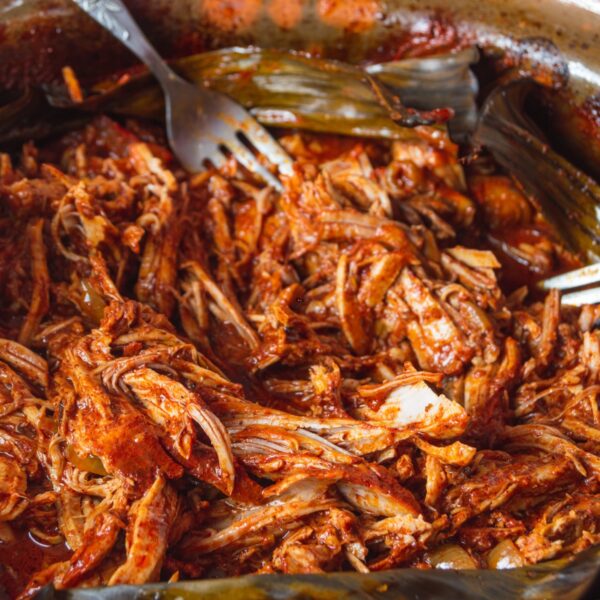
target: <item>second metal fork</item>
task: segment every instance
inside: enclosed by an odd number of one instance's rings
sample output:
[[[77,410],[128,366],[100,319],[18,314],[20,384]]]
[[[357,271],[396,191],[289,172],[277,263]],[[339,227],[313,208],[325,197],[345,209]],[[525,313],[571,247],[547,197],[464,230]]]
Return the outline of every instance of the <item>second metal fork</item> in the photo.
[[[600,304],[600,263],[589,265],[539,282],[539,287],[545,290],[555,289],[562,290],[575,290],[563,295],[560,300],[564,304],[576,306],[582,306],[586,304]]]
[[[165,96],[167,133],[171,147],[184,167],[193,172],[203,170],[208,160],[218,167],[225,162],[228,151],[243,165],[279,191],[283,189],[281,182],[252,152],[251,146],[264,156],[284,174],[292,174],[292,160],[267,131],[241,106],[221,93],[194,85],[182,79],[169,67],[148,41],[121,0],[74,0],[83,10],[117,38],[141,60],[145,63],[161,84]]]

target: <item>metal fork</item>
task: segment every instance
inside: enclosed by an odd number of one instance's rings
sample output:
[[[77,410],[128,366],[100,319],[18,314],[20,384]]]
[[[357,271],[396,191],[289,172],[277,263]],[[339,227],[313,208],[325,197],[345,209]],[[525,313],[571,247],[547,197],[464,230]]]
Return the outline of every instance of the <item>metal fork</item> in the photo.
[[[575,290],[578,288],[585,288],[562,295],[561,300],[562,304],[577,306],[581,306],[585,304],[595,304],[600,303],[600,284],[593,287],[585,287],[600,283],[600,263],[589,265],[542,281],[538,283],[540,288],[546,290],[554,289],[563,290]]]
[[[74,0],[78,6],[116,37],[144,63],[159,81],[165,96],[167,133],[171,147],[184,167],[193,172],[203,170],[208,160],[218,167],[225,163],[227,151],[231,152],[240,163],[275,188],[281,191],[283,187],[280,181],[262,164],[251,150],[248,143],[275,165],[282,174],[292,174],[292,159],[260,124],[256,122],[244,108],[223,94],[206,88],[201,88],[182,79],[163,60],[144,35],[121,0]]]

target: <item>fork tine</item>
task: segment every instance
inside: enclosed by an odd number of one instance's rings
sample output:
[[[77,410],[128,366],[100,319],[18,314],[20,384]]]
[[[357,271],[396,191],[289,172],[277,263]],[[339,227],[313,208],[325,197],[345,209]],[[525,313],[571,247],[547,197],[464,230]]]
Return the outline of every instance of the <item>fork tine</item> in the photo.
[[[554,289],[565,290],[600,282],[600,263],[596,263],[591,265],[562,274],[539,282],[538,286],[545,290]]]
[[[280,181],[266,168],[261,164],[254,154],[241,143],[237,138],[227,140],[224,144],[227,148],[242,165],[252,172],[259,175],[264,181],[280,192],[284,192],[284,188]]]
[[[291,175],[293,171],[291,158],[263,126],[253,119],[246,118],[242,122],[240,130],[257,150],[278,167],[280,172],[285,175]]]
[[[596,304],[600,303],[600,287],[596,287],[570,293],[562,296],[561,300],[562,304],[574,306],[582,306],[588,304]]]
[[[211,152],[209,160],[213,163],[216,168],[220,168],[226,164],[227,158],[219,148],[218,148]]]

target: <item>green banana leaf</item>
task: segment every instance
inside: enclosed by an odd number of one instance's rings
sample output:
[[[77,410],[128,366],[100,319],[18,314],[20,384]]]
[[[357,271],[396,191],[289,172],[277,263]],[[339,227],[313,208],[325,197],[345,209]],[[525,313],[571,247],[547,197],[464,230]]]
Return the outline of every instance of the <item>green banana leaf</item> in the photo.
[[[475,96],[478,87],[469,66],[479,58],[474,48],[440,56],[391,62],[362,68],[337,61],[312,58],[301,54],[272,50],[233,48],[190,56],[173,62],[173,67],[188,80],[208,85],[229,95],[249,109],[264,125],[357,136],[410,139],[414,136],[411,127],[421,124],[441,123],[456,113],[452,124],[459,137],[472,129],[476,117]],[[131,117],[163,120],[164,104],[161,89],[150,74],[142,72],[113,81],[100,82],[81,103],[75,104],[67,97],[64,88],[47,89],[44,97],[33,91],[0,109],[0,143],[18,142],[30,138],[37,139],[77,124],[90,112],[102,112]],[[440,109],[442,97],[448,109]],[[398,100],[405,96],[408,102]]]
[[[381,85],[366,69],[337,61],[319,59],[296,53],[262,49],[232,48],[194,55],[174,62],[173,67],[188,80],[207,85],[232,97],[249,109],[264,124],[285,127],[294,127],[355,135],[394,137],[403,135],[404,126],[431,124],[445,120],[445,114],[403,110],[398,104],[400,126],[390,116],[390,110],[379,101],[377,92]],[[162,93],[158,85],[152,77],[145,73],[97,98],[90,98],[81,108],[97,109],[97,100],[106,108],[120,114],[150,118],[162,118],[164,107]],[[58,99],[54,99],[54,105],[64,105]]]

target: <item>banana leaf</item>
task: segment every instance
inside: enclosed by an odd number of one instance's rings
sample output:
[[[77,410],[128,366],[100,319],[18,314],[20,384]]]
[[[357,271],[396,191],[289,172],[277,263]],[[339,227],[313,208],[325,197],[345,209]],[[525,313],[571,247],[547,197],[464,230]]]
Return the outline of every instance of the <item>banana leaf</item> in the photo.
[[[600,545],[581,553],[572,561],[560,560],[525,568],[505,570],[471,570],[459,571],[410,569],[385,571],[367,574],[341,573],[310,575],[253,575],[224,579],[182,582],[167,584],[149,584],[142,586],[120,586],[88,589],[56,590],[50,586],[43,589],[36,598],[40,600],[216,600],[224,598],[231,600],[355,600],[438,600],[442,599],[483,600],[525,599],[530,600],[578,600],[598,598],[598,589],[593,586],[600,569]]]
[[[535,89],[536,84],[529,80],[520,80],[495,89],[485,101],[473,139],[475,143],[487,148],[501,166],[519,179],[525,188],[539,200],[544,215],[571,249],[593,262],[600,261],[600,185],[552,149],[544,140],[544,135],[527,115],[524,106],[526,98]]]
[[[194,55],[174,62],[173,66],[183,77],[200,84],[204,83],[232,97],[250,110],[262,124],[360,136],[402,138],[408,135],[407,126],[436,123],[446,116],[438,110],[446,106],[459,113],[463,119],[467,110],[474,115],[476,84],[468,66],[478,60],[475,48],[431,58],[396,61],[363,68],[337,61],[320,59],[296,53],[262,49],[232,48]],[[162,118],[164,108],[161,90],[152,77],[145,73],[133,77],[126,83],[84,103],[80,108],[112,110],[119,114],[150,118]],[[390,117],[390,109],[377,100],[384,82],[407,105],[417,110],[411,114],[401,110],[399,123]],[[65,99],[51,98],[53,105],[66,106]],[[402,98],[405,92],[409,102]],[[438,95],[432,96],[434,87]]]
[[[409,139],[413,136],[410,126],[442,122],[454,113],[457,117],[451,121],[451,131],[462,137],[474,126],[476,116],[475,97],[478,85],[468,66],[479,58],[475,48],[436,57],[391,62],[362,68],[337,61],[318,59],[295,53],[270,50],[233,48],[190,56],[173,62],[174,68],[187,79],[208,85],[231,96],[250,110],[253,115],[265,125],[357,136]],[[102,81],[94,87],[84,102],[75,105],[61,88],[47,89],[42,111],[37,93],[35,104],[30,93],[16,101],[22,118],[14,118],[15,107],[0,108],[0,143],[15,142],[43,137],[58,129],[62,130],[80,122],[86,113],[102,112],[125,116],[161,120],[164,114],[163,95],[157,83],[146,71],[114,81]],[[23,113],[33,114],[37,110],[38,118],[23,126]]]

